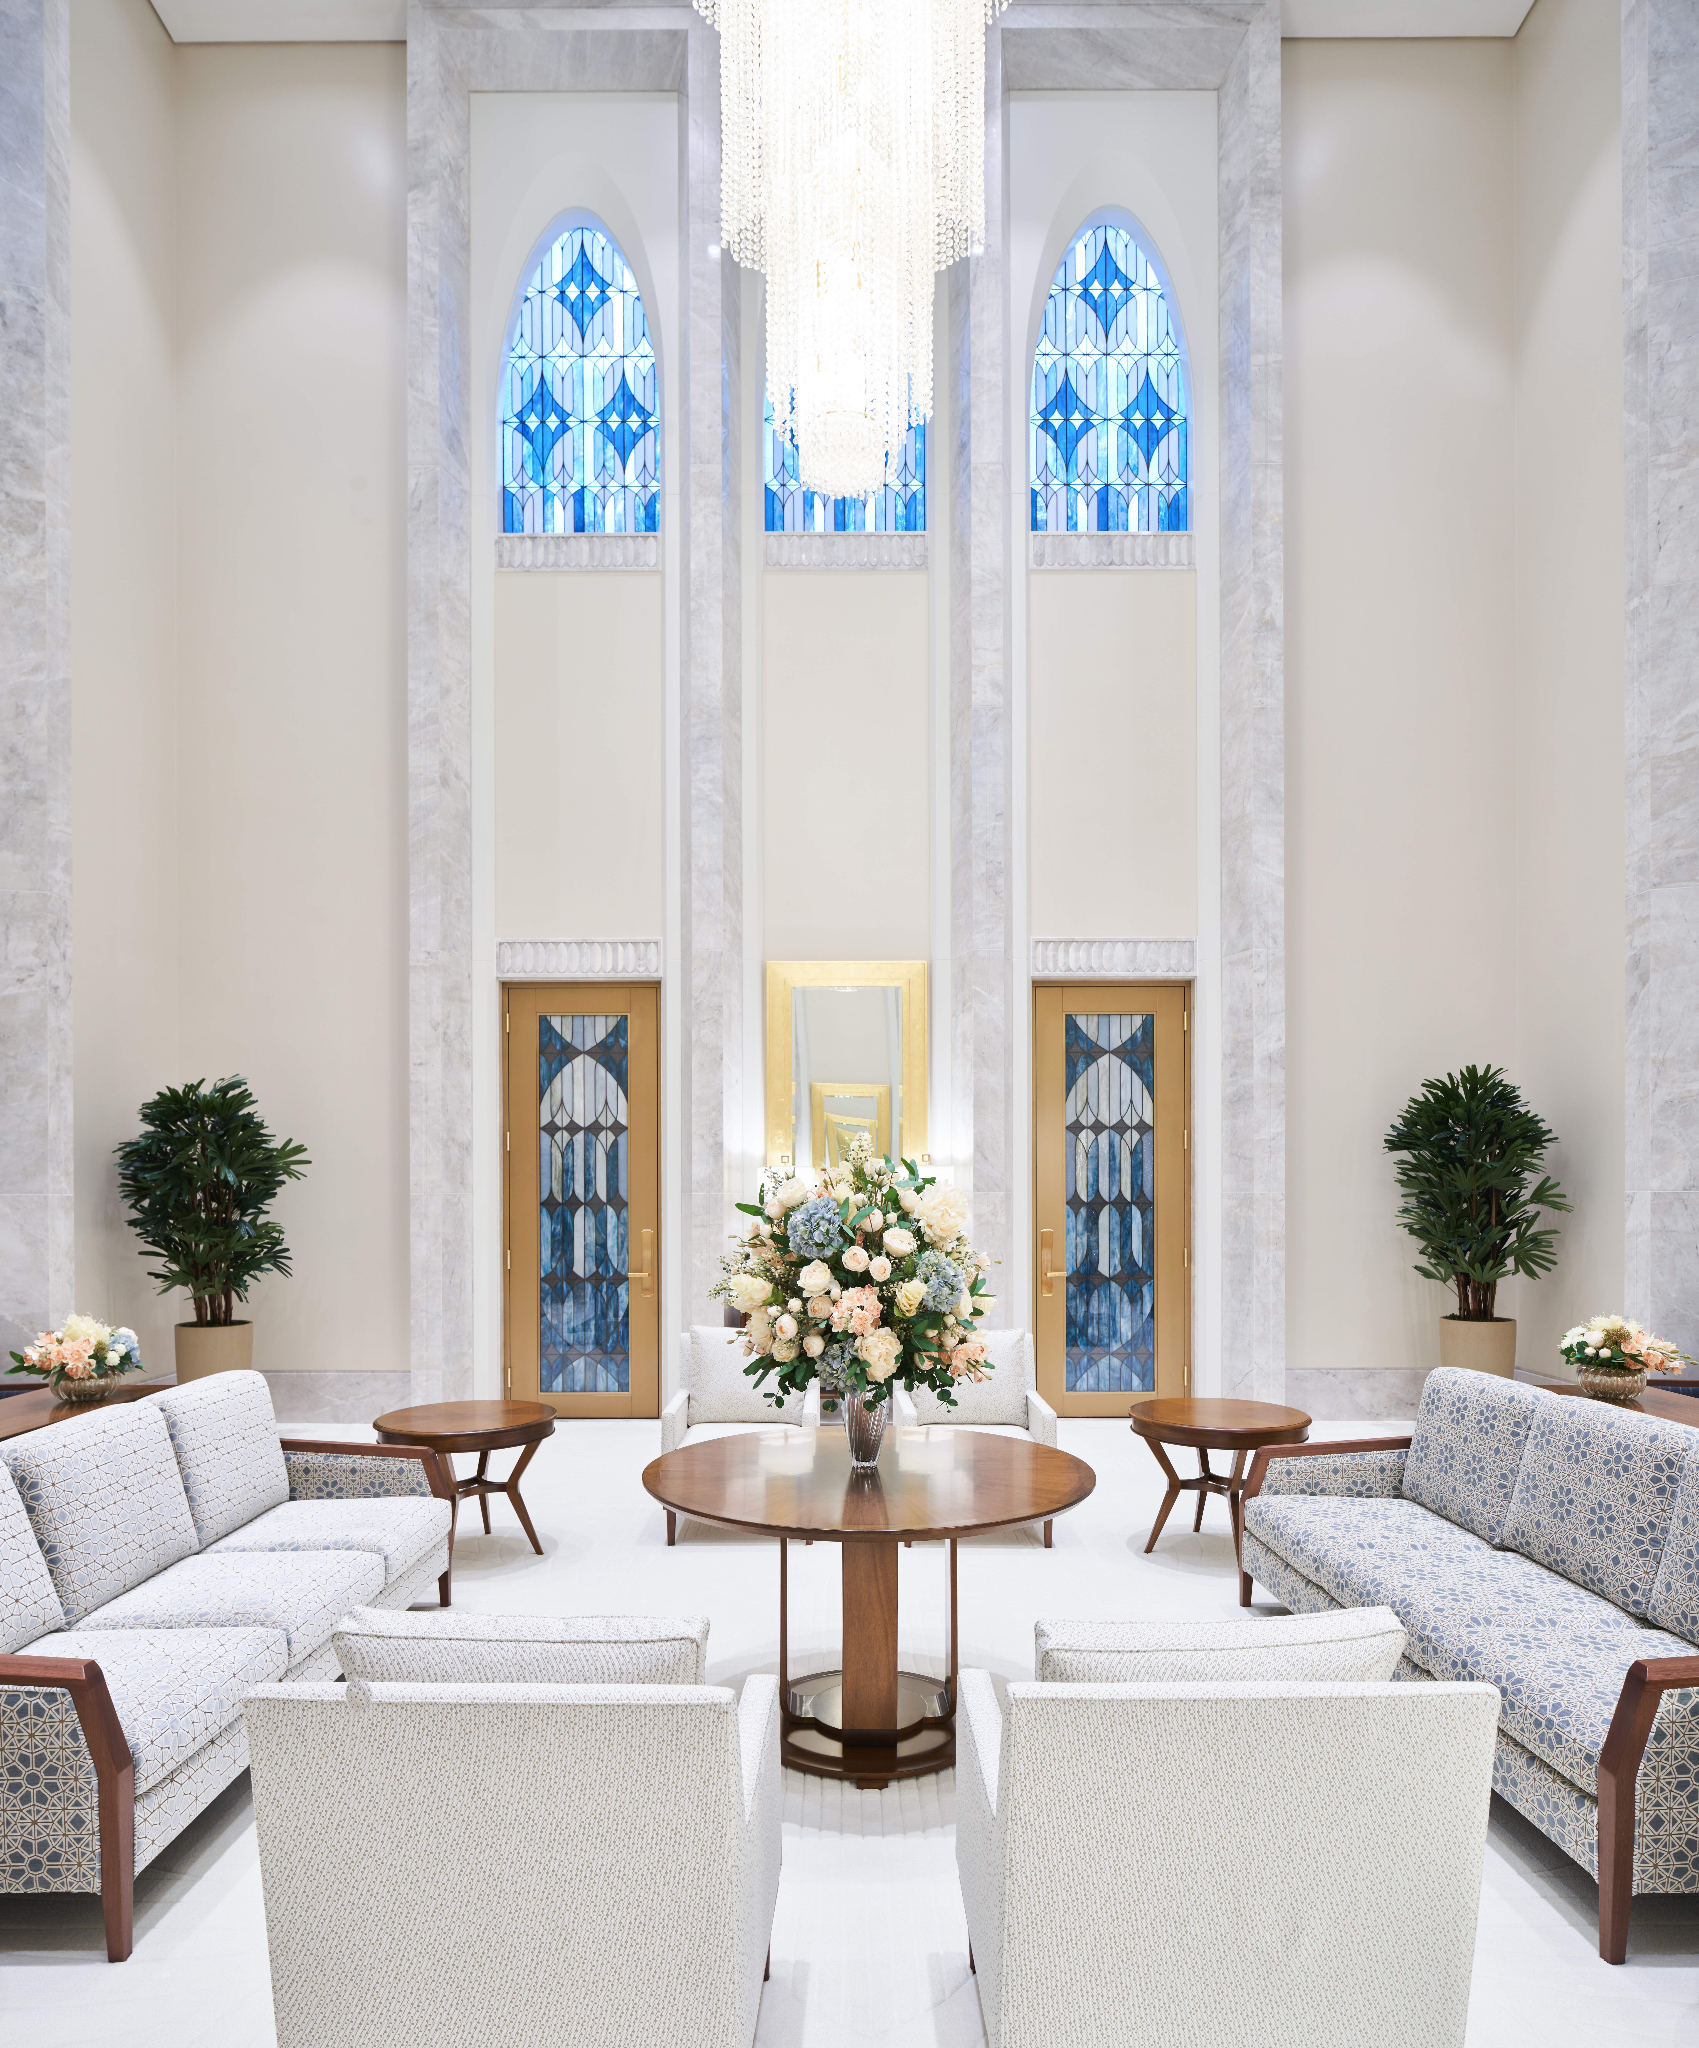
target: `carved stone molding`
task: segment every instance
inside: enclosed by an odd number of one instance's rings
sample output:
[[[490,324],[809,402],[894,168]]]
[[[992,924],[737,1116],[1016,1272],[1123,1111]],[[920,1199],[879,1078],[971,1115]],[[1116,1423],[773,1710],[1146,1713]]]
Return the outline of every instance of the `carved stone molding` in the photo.
[[[1194,549],[1192,533],[1149,533],[1145,532],[1075,533],[1030,533],[1030,560],[1032,568],[1169,567],[1194,565]]]
[[[495,565],[498,570],[559,570],[658,569],[660,565],[659,536],[655,534],[598,533],[592,534],[505,534],[497,536]]]
[[[1197,941],[1188,939],[1033,939],[1031,946],[1031,970],[1034,976],[1047,979],[1108,977],[1138,980],[1192,980],[1197,974]]]
[[[500,980],[593,980],[658,979],[661,973],[661,942],[657,939],[587,940],[554,939],[508,939],[496,941],[496,972]]]
[[[857,532],[853,533],[768,533],[765,538],[765,565],[770,568],[880,568],[925,569],[928,564],[928,542],[926,533]]]

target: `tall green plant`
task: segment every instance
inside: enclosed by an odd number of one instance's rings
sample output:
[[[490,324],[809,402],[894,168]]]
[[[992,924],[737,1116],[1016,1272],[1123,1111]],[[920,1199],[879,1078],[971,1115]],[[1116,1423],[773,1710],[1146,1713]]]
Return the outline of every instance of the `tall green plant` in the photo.
[[[1425,1083],[1384,1138],[1385,1150],[1401,1157],[1395,1174],[1402,1194],[1398,1221],[1422,1248],[1415,1270],[1456,1290],[1459,1319],[1488,1321],[1494,1317],[1497,1284],[1512,1273],[1535,1279],[1555,1264],[1557,1229],[1540,1224],[1541,1210],[1566,1211],[1571,1207],[1556,1181],[1542,1171],[1543,1154],[1557,1139],[1498,1068],[1470,1067]]]
[[[258,1113],[245,1079],[231,1075],[208,1086],[202,1081],[163,1090],[141,1108],[143,1134],[117,1147],[120,1191],[142,1243],[164,1263],[150,1274],[163,1292],[181,1287],[193,1297],[196,1324],[228,1325],[253,1280],[268,1272],[290,1272],[290,1256],[280,1225],[265,1216],[286,1180],[297,1180],[309,1162],[302,1144],[276,1140]]]

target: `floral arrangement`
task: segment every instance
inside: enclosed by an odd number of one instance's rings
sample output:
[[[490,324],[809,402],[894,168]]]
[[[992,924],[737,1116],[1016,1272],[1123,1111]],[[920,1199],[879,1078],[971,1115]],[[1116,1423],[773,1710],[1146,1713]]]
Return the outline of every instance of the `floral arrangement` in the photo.
[[[1671,1374],[1678,1372],[1683,1364],[1695,1363],[1668,1341],[1651,1336],[1641,1326],[1618,1314],[1598,1316],[1567,1331],[1560,1343],[1561,1356],[1578,1366]]]
[[[762,1179],[758,1201],[736,1206],[754,1222],[721,1262],[723,1278],[708,1292],[747,1314],[744,1339],[748,1373],[777,1405],[815,1380],[859,1390],[870,1404],[886,1400],[891,1382],[929,1387],[948,1405],[957,1382],[985,1376],[988,1350],[975,1327],[995,1301],[986,1286],[987,1262],[967,1240],[967,1204],[959,1191],[921,1174],[915,1163],[876,1156],[866,1136],[856,1137],[843,1164],[808,1178],[771,1169]]]
[[[72,1314],[58,1331],[40,1332],[34,1344],[9,1354],[14,1361],[10,1373],[27,1373],[46,1380],[57,1393],[71,1389],[80,1394],[92,1392],[99,1383],[142,1369],[138,1338],[128,1327],[113,1328],[90,1317]]]

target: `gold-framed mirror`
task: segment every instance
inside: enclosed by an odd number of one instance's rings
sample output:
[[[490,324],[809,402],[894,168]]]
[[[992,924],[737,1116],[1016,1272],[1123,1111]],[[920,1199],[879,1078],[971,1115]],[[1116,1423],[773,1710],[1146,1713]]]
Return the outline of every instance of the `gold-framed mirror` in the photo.
[[[914,961],[771,961],[767,963],[767,1026],[766,1037],[767,1163],[808,1170],[838,1163],[855,1137],[864,1131],[879,1152],[919,1160],[927,1153],[927,1080],[928,1046],[926,963]]]

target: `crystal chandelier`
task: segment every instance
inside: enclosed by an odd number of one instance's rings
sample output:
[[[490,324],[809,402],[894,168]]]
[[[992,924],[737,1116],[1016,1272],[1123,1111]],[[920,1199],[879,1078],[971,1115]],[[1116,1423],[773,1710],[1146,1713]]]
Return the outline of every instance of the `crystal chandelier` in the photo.
[[[721,37],[722,245],[739,263],[766,274],[767,383],[778,431],[797,442],[800,481],[826,495],[862,496],[884,487],[887,457],[901,449],[912,419],[929,417],[933,402],[932,320],[935,272],[982,246],[984,233],[984,27],[1008,0],[694,0]]]

